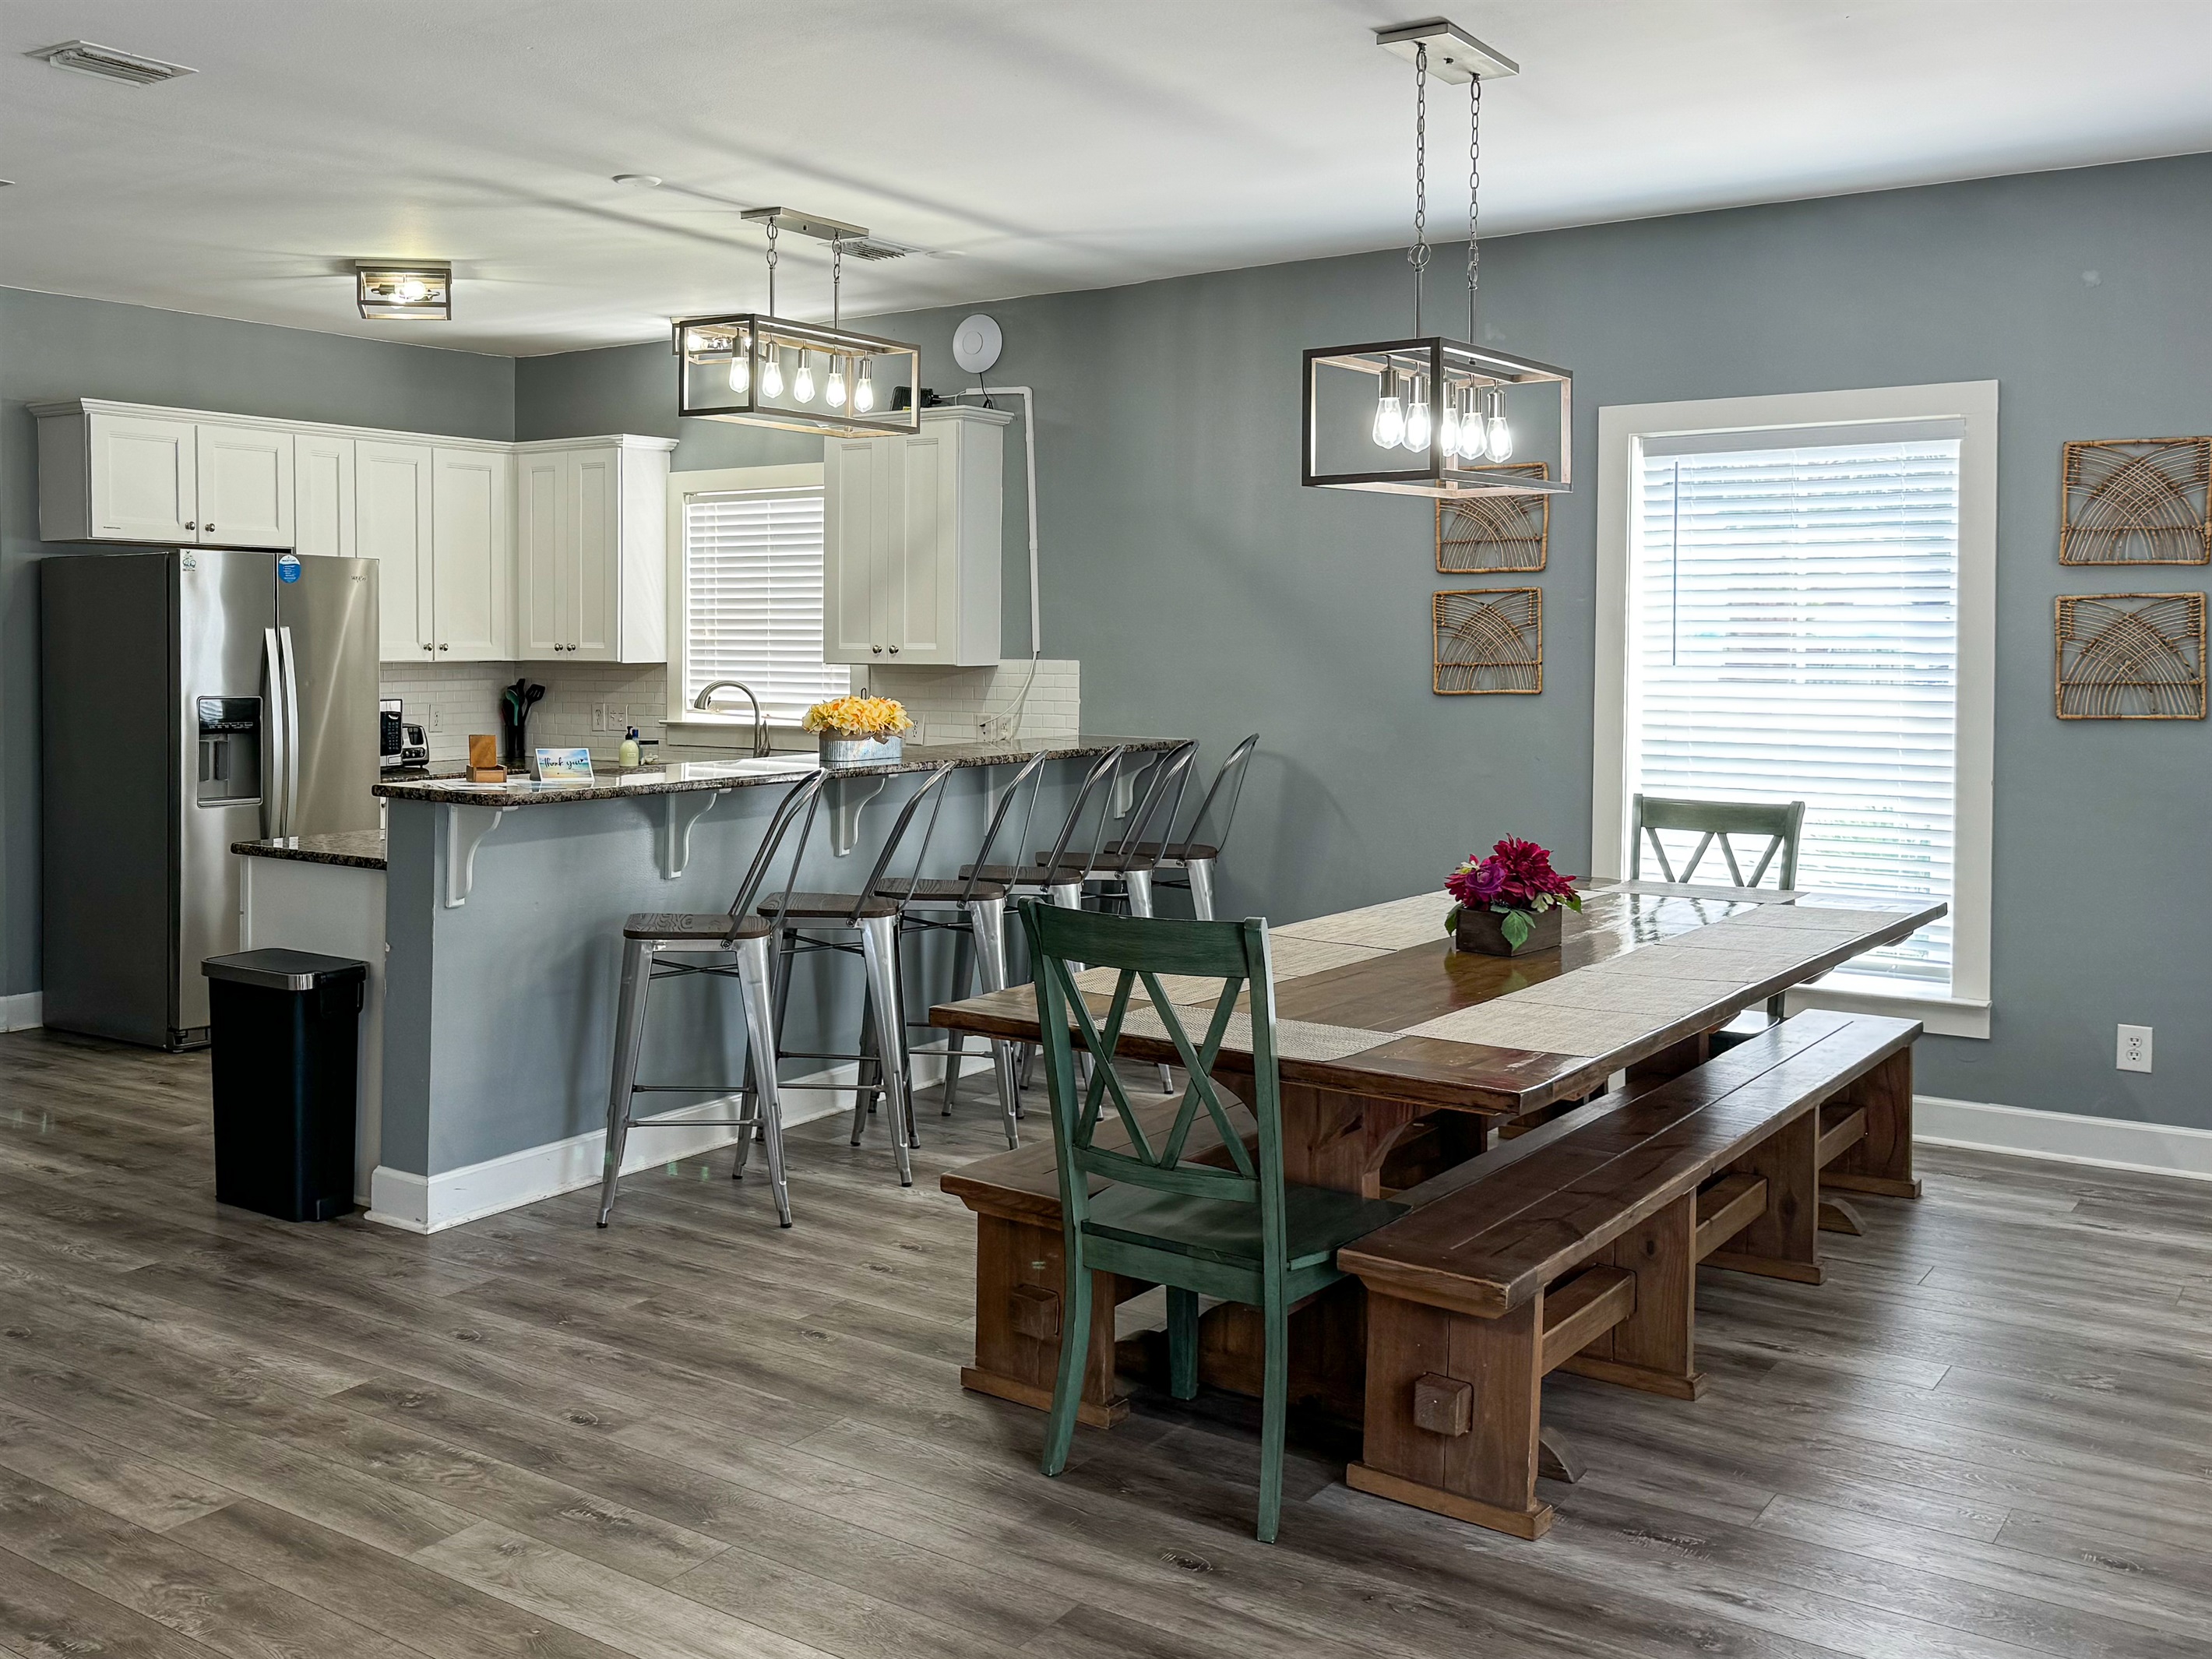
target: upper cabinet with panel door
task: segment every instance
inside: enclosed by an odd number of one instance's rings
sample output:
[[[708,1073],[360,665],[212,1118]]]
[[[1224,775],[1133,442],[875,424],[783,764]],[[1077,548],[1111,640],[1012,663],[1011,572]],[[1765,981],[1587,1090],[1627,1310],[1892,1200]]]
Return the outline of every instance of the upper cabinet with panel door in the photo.
[[[294,436],[282,425],[91,400],[31,405],[39,422],[40,536],[45,540],[284,548],[294,543]]]
[[[1000,662],[1004,428],[1012,417],[1003,411],[954,406],[922,410],[918,434],[824,441],[824,660],[834,663],[978,665]]]
[[[673,440],[627,435],[515,445],[516,654],[521,658],[635,662],[665,661],[666,484]]]

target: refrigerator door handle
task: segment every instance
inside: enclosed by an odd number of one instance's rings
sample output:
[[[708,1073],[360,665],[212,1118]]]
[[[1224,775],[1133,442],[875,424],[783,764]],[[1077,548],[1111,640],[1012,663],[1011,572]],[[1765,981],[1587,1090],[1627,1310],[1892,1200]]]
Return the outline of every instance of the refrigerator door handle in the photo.
[[[289,836],[298,834],[298,801],[301,754],[297,684],[294,644],[289,626],[278,628],[284,687],[284,738],[286,749],[284,821],[283,835]]]
[[[264,781],[262,814],[264,837],[277,838],[284,835],[284,807],[285,780],[289,769],[289,755],[287,745],[289,724],[285,705],[285,685],[277,629],[264,629],[264,669],[267,690],[263,725],[266,735],[269,765]]]

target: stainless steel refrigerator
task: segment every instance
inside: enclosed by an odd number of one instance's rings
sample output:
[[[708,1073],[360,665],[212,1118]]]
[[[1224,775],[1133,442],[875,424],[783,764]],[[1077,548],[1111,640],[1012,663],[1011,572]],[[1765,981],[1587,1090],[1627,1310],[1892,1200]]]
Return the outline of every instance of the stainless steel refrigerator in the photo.
[[[178,1049],[208,1041],[209,1001],[201,962],[239,949],[238,841],[378,828],[379,569],[374,560],[198,549],[47,556],[40,562],[42,630],[43,1020],[46,1026]]]

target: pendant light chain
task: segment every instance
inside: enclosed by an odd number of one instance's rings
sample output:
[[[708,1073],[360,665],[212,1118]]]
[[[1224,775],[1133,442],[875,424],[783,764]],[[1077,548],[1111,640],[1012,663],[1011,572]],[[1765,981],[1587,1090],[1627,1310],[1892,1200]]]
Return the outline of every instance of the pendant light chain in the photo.
[[[839,240],[832,242],[833,264],[833,309],[832,329],[841,328],[841,297],[842,241]]]
[[[1480,258],[1479,243],[1480,130],[1481,92],[1481,78],[1478,74],[1470,80],[1469,207],[1467,270],[1468,284],[1468,320],[1466,338],[1469,344],[1476,343],[1476,314]]]
[[[777,241],[778,228],[771,219],[766,226],[767,243],[766,260],[769,280],[769,315],[775,316],[775,276],[778,262]]]
[[[1414,242],[1407,257],[1416,275],[1416,307],[1414,336],[1421,336],[1426,270],[1431,258],[1425,234],[1425,97],[1428,72],[1428,55],[1425,42],[1417,46],[1416,60],[1417,119],[1416,134],[1416,210],[1414,217]]]

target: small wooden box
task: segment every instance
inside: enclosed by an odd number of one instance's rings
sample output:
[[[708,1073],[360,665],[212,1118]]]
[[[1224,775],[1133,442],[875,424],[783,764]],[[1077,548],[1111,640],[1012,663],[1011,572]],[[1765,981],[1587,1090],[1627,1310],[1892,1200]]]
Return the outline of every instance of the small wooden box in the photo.
[[[469,738],[469,781],[480,783],[503,782],[507,780],[507,769],[500,762],[500,741],[496,734],[471,734]]]

